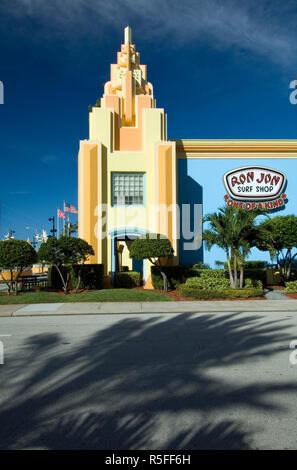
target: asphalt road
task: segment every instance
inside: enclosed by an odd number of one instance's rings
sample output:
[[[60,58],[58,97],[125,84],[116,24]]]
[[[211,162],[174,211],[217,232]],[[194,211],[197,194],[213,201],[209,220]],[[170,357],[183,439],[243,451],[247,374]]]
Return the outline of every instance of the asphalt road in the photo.
[[[0,318],[0,335],[12,335],[0,338],[4,345],[4,365],[0,365],[0,449],[269,449],[295,449],[297,445],[297,365],[290,364],[290,342],[297,339],[297,312],[245,312],[161,314],[128,314],[68,316],[22,317]]]

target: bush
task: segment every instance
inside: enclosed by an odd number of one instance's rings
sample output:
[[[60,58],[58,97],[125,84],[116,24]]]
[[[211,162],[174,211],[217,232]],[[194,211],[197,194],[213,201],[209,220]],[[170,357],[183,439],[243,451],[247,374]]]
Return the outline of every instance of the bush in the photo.
[[[211,269],[209,265],[200,261],[201,262],[199,262],[195,264],[194,264],[192,268],[195,269]]]
[[[179,287],[179,291],[181,296],[194,298],[198,300],[203,300],[217,298],[243,298],[256,297],[263,296],[263,290],[256,288],[233,289],[231,288],[219,290],[215,289],[200,289],[196,287],[190,287],[185,284]]]
[[[88,264],[83,266],[81,270],[81,276],[80,289],[91,290],[101,289],[104,272],[104,264]],[[76,265],[70,270],[71,277],[71,281],[72,289],[76,287],[78,280],[78,272],[81,267],[82,266]]]
[[[192,277],[186,280],[185,286],[192,287],[199,289],[204,289],[209,290],[207,289],[223,290],[230,287],[230,283],[229,280],[222,276],[217,273],[213,276],[202,275],[199,277]]]
[[[104,271],[104,265],[100,264],[89,264],[82,267],[81,276],[81,280],[80,289],[92,290],[93,289],[99,289],[101,288]],[[63,288],[63,284],[60,276],[56,267],[50,267],[48,271],[48,287],[59,290]],[[81,266],[77,265],[70,270],[70,282],[73,289],[77,286],[77,274]],[[66,277],[67,269],[64,265],[60,269],[64,278]]]
[[[249,269],[245,269],[245,278],[249,278],[254,281],[261,281],[264,286],[266,283],[266,268],[252,268],[254,269],[247,268]]]
[[[55,266],[53,266],[48,268],[48,288],[54,289],[58,290],[63,289],[63,284],[60,276],[58,271]],[[60,269],[62,274],[64,278],[66,277],[67,269],[66,267],[61,267]]]
[[[194,267],[191,269],[195,272],[195,276],[201,277],[212,278],[228,278],[228,272],[221,269],[194,269]]]
[[[118,288],[128,288],[139,287],[141,284],[142,275],[138,272],[128,271],[130,272],[116,272],[115,275],[114,282],[114,286]]]
[[[245,284],[244,288],[249,289],[255,288],[260,289],[264,288],[263,287],[263,285],[261,281],[259,280],[255,280],[248,278],[245,279]]]
[[[286,282],[285,286],[286,286],[285,292],[288,293],[297,293],[297,281],[289,281],[291,282]]]
[[[267,268],[268,264],[268,262],[266,261],[260,261],[254,260],[256,261],[251,260],[245,262],[245,269],[263,269]],[[224,267],[224,269],[228,270],[228,266],[226,262],[222,263],[223,262],[218,262],[221,263]]]
[[[169,284],[170,288],[177,288],[183,281],[184,283],[185,278],[189,277],[193,274],[195,274],[195,271],[193,271],[189,268],[185,266],[178,265],[176,266],[172,266],[162,267],[162,269],[165,273],[167,277]],[[163,280],[159,270],[156,266],[151,266],[151,270],[152,282],[154,289],[163,290]]]

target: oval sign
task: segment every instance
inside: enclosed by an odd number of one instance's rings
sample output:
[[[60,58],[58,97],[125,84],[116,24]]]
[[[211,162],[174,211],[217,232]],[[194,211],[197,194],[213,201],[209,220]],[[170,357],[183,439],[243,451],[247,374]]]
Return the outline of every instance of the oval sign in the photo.
[[[286,185],[286,178],[285,174],[277,170],[265,167],[249,166],[231,170],[225,173],[223,177],[224,184],[227,191],[232,198],[238,200],[254,201],[257,200],[259,201],[272,200],[280,196]]]

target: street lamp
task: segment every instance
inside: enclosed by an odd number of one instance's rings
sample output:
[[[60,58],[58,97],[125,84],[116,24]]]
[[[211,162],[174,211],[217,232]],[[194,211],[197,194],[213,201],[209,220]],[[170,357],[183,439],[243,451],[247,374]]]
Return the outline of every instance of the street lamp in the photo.
[[[54,237],[56,232],[57,232],[57,229],[55,227],[55,218],[54,216],[50,218],[49,217],[49,221],[53,223],[53,227],[50,231],[51,234],[52,232],[52,235],[50,236]]]

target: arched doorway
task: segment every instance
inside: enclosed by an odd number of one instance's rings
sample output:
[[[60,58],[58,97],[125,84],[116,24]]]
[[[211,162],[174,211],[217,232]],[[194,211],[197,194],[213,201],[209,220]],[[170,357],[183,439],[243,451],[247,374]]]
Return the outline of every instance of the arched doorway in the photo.
[[[124,266],[130,270],[136,271],[141,273],[145,282],[146,279],[145,260],[129,259],[129,246],[133,241],[136,238],[144,234],[149,232],[149,230],[136,227],[124,227],[115,229],[109,231],[109,235],[111,236],[111,262],[112,268],[111,272],[112,276],[112,283],[114,280],[114,273],[123,270]]]

